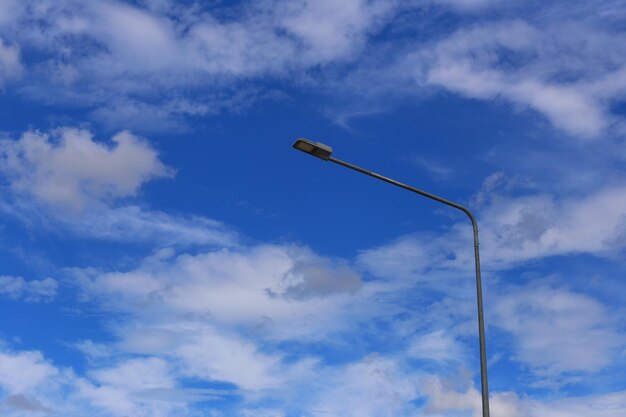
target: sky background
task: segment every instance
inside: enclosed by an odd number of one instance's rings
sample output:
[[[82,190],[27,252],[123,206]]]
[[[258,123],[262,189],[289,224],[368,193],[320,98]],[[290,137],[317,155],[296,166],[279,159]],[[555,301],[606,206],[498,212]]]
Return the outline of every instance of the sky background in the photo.
[[[333,146],[335,156],[468,206],[479,218],[492,415],[496,417],[623,417],[626,413],[626,169],[626,1],[376,0],[138,1],[0,0],[0,412],[1,416],[192,417],[480,417],[478,346],[471,227],[465,215],[413,194],[293,150],[290,145],[301,136]]]

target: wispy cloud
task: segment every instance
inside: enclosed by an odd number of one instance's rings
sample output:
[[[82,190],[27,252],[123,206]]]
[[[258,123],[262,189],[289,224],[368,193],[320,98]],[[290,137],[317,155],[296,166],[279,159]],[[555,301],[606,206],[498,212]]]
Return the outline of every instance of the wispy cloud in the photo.
[[[515,3],[515,1],[491,0],[431,0],[431,3],[439,5],[445,5],[453,8],[463,12],[471,12],[482,11],[487,8],[493,6],[501,5],[504,3]]]
[[[80,394],[95,406],[106,410],[113,415],[141,415],[147,412],[154,413],[169,413],[180,407],[174,402],[158,402],[148,396],[151,391],[161,390],[166,391],[174,388],[175,382],[168,365],[165,361],[157,358],[138,358],[126,360],[114,366],[91,370],[90,381],[82,380],[77,385]]]
[[[57,2],[8,2],[4,9],[13,18],[0,21],[0,34],[5,40],[0,49],[0,67],[14,75],[23,66],[24,82],[15,87],[28,97],[89,106],[95,119],[106,122],[108,126],[126,124],[136,128],[156,127],[175,129],[184,127],[186,118],[241,106],[236,97],[253,81],[285,79],[302,86],[315,84],[320,91],[330,91],[338,102],[356,103],[333,113],[341,117],[381,110],[384,106],[377,106],[337,97],[385,97],[392,100],[423,96],[434,87],[475,99],[505,103],[542,114],[556,127],[577,138],[596,138],[622,124],[611,109],[623,99],[626,89],[626,54],[613,25],[601,29],[589,10],[602,9],[604,20],[610,11],[620,7],[616,0],[600,7],[593,1],[585,11],[579,7],[566,10],[560,2],[541,10],[532,5],[515,5],[515,19],[500,0],[460,0],[412,2],[350,0],[340,3],[325,1],[265,1],[237,8],[237,19],[228,6],[204,6],[164,2],[139,4],[117,1],[86,3],[65,0]],[[419,10],[424,20],[445,10],[466,14],[464,24],[447,36],[426,31],[417,39],[388,40],[377,35],[402,25],[402,16]],[[21,49],[39,52],[20,64],[17,43]],[[481,10],[504,9],[481,20]]]
[[[308,249],[294,246],[261,245],[230,250],[226,249],[207,251],[193,255],[184,253],[176,257],[174,251],[161,251],[149,258],[137,269],[125,272],[84,270],[70,270],[86,295],[102,302],[108,308],[140,314],[154,309],[172,317],[211,316],[212,320],[223,325],[237,325],[256,326],[264,323],[271,324],[267,329],[273,337],[314,336],[323,337],[322,326],[330,326],[323,332],[332,331],[333,313],[358,291],[362,285],[357,275],[347,267],[313,253]],[[309,328],[302,328],[298,323],[306,317],[315,317],[320,323],[311,322]]]
[[[435,178],[441,180],[448,180],[454,176],[454,171],[453,169],[438,161],[430,158],[421,157],[417,157],[413,159],[416,164],[431,174]]]
[[[464,355],[463,347],[454,337],[450,331],[444,331],[440,329],[429,333],[417,336],[409,348],[408,355],[415,358],[441,362],[455,361],[459,362],[463,359]]]
[[[136,243],[147,242],[163,247],[181,245],[210,245],[222,247],[231,247],[239,244],[239,238],[238,233],[220,222],[199,216],[192,216],[174,215],[142,208],[138,206],[129,205],[111,208],[100,206],[78,217],[60,218],[56,216],[51,231],[61,233],[69,233],[81,238],[115,241],[127,243]]]
[[[400,103],[408,99],[419,100],[444,91],[468,98],[506,106],[514,112],[527,111],[538,115],[567,136],[585,140],[619,136],[624,129],[619,110],[615,112],[615,105],[622,103],[626,94],[624,48],[620,41],[619,11],[624,5],[619,1],[578,3],[574,8],[570,2],[555,2],[548,7],[532,2],[468,1],[448,1],[412,3],[426,16],[438,17],[443,12],[432,4],[454,10],[463,20],[453,31],[442,33],[430,32],[428,26],[415,16],[415,9],[402,10],[387,26],[389,31],[398,30],[401,35],[410,30],[402,26],[403,12],[411,13],[416,27],[424,30],[413,29],[414,39],[402,38],[369,44],[368,55],[361,60],[359,66],[326,81],[334,86],[334,98],[337,91],[353,100],[336,111],[344,125],[346,115],[385,111],[382,101]]]
[[[532,193],[528,195],[514,196],[498,193],[477,193],[481,201],[489,194],[490,202],[481,207],[479,220],[482,257],[485,268],[501,270],[530,261],[556,256],[565,256],[575,254],[591,254],[602,257],[614,257],[626,248],[626,203],[620,203],[626,196],[626,189],[621,185],[603,187],[581,196],[559,197],[545,193]],[[411,277],[421,279],[426,272],[441,270],[466,270],[472,268],[471,239],[471,228],[468,221],[452,225],[447,232],[435,237],[423,234],[407,235],[385,245],[363,251],[359,258],[361,263],[374,273],[381,276],[405,279]]]
[[[313,399],[310,411],[311,416],[339,415],[352,417],[365,416],[379,416],[408,415],[412,412],[410,402],[418,396],[417,386],[419,381],[414,376],[403,372],[400,364],[392,359],[372,355],[359,361],[340,368],[328,375],[329,387],[318,397]]]
[[[58,370],[46,361],[41,353],[36,351],[8,352],[2,351],[0,354],[0,387],[6,392],[10,394],[19,394],[24,393],[44,383],[51,378],[58,374]]]
[[[20,51],[16,45],[7,45],[0,37],[0,88],[2,88],[7,81],[17,78],[21,75],[23,70],[21,62]]]
[[[542,113],[557,127],[572,135],[586,138],[597,137],[613,123],[609,105],[623,97],[626,86],[623,74],[626,62],[612,52],[623,47],[608,33],[598,32],[583,24],[564,24],[554,23],[542,28],[523,20],[506,21],[461,29],[456,32],[413,55],[412,59],[418,71],[418,80],[425,85],[438,86],[471,98],[490,100],[502,100]]]
[[[513,339],[511,359],[525,366],[536,386],[552,388],[577,382],[579,374],[592,374],[602,372],[618,359],[625,340],[609,307],[596,298],[565,287],[539,283],[511,286],[492,277],[506,277],[512,268],[557,256],[568,257],[584,253],[612,259],[624,250],[625,205],[619,203],[623,193],[620,185],[606,187],[582,196],[559,197],[534,191],[529,195],[513,196],[519,189],[508,187],[506,175],[499,173],[487,178],[483,191],[478,193],[481,206],[479,222],[481,232],[481,252],[484,269],[491,278],[488,288],[494,303],[491,325],[511,335]],[[402,286],[412,282],[427,290],[433,290],[452,300],[453,310],[446,313],[462,320],[461,310],[470,313],[461,306],[470,296],[469,280],[462,285],[461,276],[466,280],[473,274],[472,238],[469,222],[465,221],[453,225],[438,236],[428,233],[420,233],[402,237],[388,244],[361,252],[357,261],[365,271]],[[453,340],[463,334],[459,328],[447,329],[445,319],[434,315],[432,323],[448,330],[444,337],[435,326],[432,332],[418,335],[411,350],[417,357],[428,356],[431,360],[452,361],[460,352]],[[456,290],[459,285],[468,290],[465,296]],[[572,285],[582,277],[572,277]]]
[[[56,296],[58,288],[58,282],[52,278],[49,277],[42,280],[34,280],[26,281],[23,277],[7,276],[0,276],[0,296],[4,296],[16,300],[23,300],[27,302],[51,302]]]
[[[498,326],[512,333],[516,340],[514,351],[515,359],[528,365],[533,371],[537,380],[536,385],[558,384],[567,382],[567,375],[574,375],[579,372],[598,372],[609,364],[618,356],[625,341],[618,331],[612,314],[598,301],[588,296],[565,289],[539,285],[531,285],[525,288],[511,287],[495,301],[494,310]]]
[[[149,247],[155,252],[127,266],[60,268],[81,296],[74,307],[103,311],[103,330],[90,341],[68,342],[88,360],[83,366],[65,370],[37,351],[0,349],[0,414],[20,417],[25,414],[128,416],[219,415],[218,407],[233,407],[222,414],[262,417],[343,415],[350,416],[480,415],[480,396],[472,382],[477,376],[466,370],[450,379],[424,373],[427,368],[450,374],[462,363],[476,362],[468,343],[476,341],[470,224],[459,217],[443,229],[406,235],[361,252],[354,260],[326,256],[300,244],[251,244],[228,226],[205,217],[162,212],[141,199],[143,185],[174,174],[147,139],[124,130],[103,141],[87,130],[62,128],[47,133],[31,131],[0,142],[0,172],[4,181],[0,211],[36,232]],[[614,0],[536,7],[540,2],[505,2],[497,0],[352,1],[262,1],[245,3],[105,0],[100,2],[8,0],[0,2],[0,86],[35,101],[80,106],[107,128],[185,129],[187,119],[241,108],[276,83],[288,89],[294,85],[331,95],[342,111],[321,110],[341,120],[443,92],[537,114],[568,136],[580,138],[576,152],[598,149],[594,167],[621,164],[606,144],[622,124],[614,107],[624,99],[626,61],[619,16],[625,4]],[[620,259],[626,245],[626,186],[620,175],[608,175],[610,169],[597,168],[592,175],[570,174],[570,187],[559,187],[565,180],[548,175],[551,186],[518,187],[503,170],[487,178],[470,202],[479,209],[491,346],[508,345],[495,369],[505,361],[536,389],[574,383],[580,375],[596,377],[622,359],[624,342],[612,305],[579,290],[580,276],[569,286],[560,281],[548,284],[506,283],[512,268],[583,254],[595,259]],[[543,401],[527,397],[528,385],[516,385],[517,393],[492,391],[492,413],[504,417],[623,416],[626,405],[624,392]],[[33,302],[53,300],[59,288],[55,279],[30,280],[0,275],[0,297]],[[437,179],[450,179],[454,173],[437,159],[415,161]],[[538,159],[524,156],[527,169],[536,173]],[[433,17],[455,28],[428,26]],[[562,170],[582,171],[571,160]]]
[[[110,144],[97,141],[89,131],[69,128],[58,128],[49,133],[27,131],[17,139],[1,139],[0,144],[0,174],[8,185],[5,187],[0,209],[4,214],[19,220],[25,225],[58,234],[70,234],[81,238],[127,242],[160,242],[160,246],[179,245],[219,245],[225,247],[237,245],[237,233],[214,220],[196,216],[173,215],[129,204],[128,200],[136,196],[145,183],[156,178],[170,178],[175,172],[161,161],[157,152],[147,141],[126,131],[114,135]]]
[[[416,396],[416,378],[401,370],[400,362],[383,356],[359,357],[340,366],[324,364],[324,359],[302,349],[295,350],[282,348],[294,343],[303,346],[349,344],[348,328],[357,325],[367,332],[368,321],[384,321],[403,311],[403,307],[388,308],[384,299],[396,287],[363,282],[345,261],[325,258],[299,246],[260,245],[234,250],[217,250],[194,254],[158,253],[135,269],[125,272],[74,269],[69,272],[86,297],[95,301],[106,311],[125,314],[126,320],[115,325],[115,343],[97,347],[97,352],[106,352],[106,361],[111,361],[111,351],[124,355],[148,355],[166,360],[177,379],[189,377],[207,381],[218,380],[232,383],[248,401],[293,398],[287,408],[314,415],[326,412],[354,415],[375,415],[391,408],[401,414],[411,409],[410,401]],[[438,361],[441,354],[423,349],[426,345],[415,339],[412,356]],[[92,353],[92,343],[82,346]],[[271,412],[287,412],[283,409]]]
[[[148,3],[140,5],[114,1],[85,3],[66,0],[57,2],[31,4],[27,2],[13,3],[13,18],[0,23],[0,34],[31,49],[42,52],[38,59],[26,63],[29,82],[20,88],[26,95],[47,100],[65,100],[96,107],[95,116],[112,123],[128,121],[124,113],[114,109],[142,109],[156,101],[163,117],[151,120],[179,126],[180,117],[211,113],[230,104],[234,98],[231,87],[247,80],[287,76],[299,78],[308,70],[339,61],[349,61],[364,48],[369,34],[377,32],[391,18],[396,7],[394,1],[382,0],[371,1],[353,0],[338,3],[329,1],[294,1],[261,2],[241,10],[237,19],[226,18],[230,12],[228,8],[177,4],[170,2]],[[19,29],[25,25],[31,28],[28,33]],[[182,107],[180,97],[185,97]]]
[[[557,399],[537,400],[517,395],[513,392],[494,393],[490,399],[492,414],[504,417],[552,417],[573,416],[616,417],[622,415],[626,409],[626,393],[622,391],[612,393],[591,395],[578,397],[566,397]],[[425,378],[423,392],[428,394],[429,400],[424,410],[427,415],[457,417],[459,412],[471,412],[472,417],[478,417],[482,415],[480,403],[480,393],[473,386],[459,387],[459,380],[464,381],[462,376],[454,381],[436,377]]]

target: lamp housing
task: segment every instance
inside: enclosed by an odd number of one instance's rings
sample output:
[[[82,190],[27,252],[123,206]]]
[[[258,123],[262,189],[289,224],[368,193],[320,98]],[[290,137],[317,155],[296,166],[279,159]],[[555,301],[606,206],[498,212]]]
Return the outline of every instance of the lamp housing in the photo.
[[[317,142],[312,141],[304,138],[298,138],[293,145],[294,148],[301,151],[309,154],[319,158],[323,160],[328,160],[331,156],[333,150],[330,146]]]

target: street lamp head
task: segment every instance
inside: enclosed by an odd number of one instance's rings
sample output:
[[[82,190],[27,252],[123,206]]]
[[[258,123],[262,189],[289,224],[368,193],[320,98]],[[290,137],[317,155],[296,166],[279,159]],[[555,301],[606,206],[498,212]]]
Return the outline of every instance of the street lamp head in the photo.
[[[331,147],[318,142],[314,142],[304,138],[298,138],[293,145],[294,148],[324,160],[328,160],[333,152]]]

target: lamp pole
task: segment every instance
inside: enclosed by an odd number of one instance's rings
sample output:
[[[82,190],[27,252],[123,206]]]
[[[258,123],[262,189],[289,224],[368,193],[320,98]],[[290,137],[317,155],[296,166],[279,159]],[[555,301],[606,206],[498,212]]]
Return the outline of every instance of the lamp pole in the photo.
[[[481,384],[482,404],[482,417],[490,417],[489,407],[488,382],[486,352],[481,278],[479,248],[478,229],[477,221],[469,209],[461,205],[416,188],[357,166],[335,158],[331,156],[332,152],[332,148],[326,145],[308,140],[303,138],[298,138],[293,146],[294,148],[324,160],[329,161],[369,176],[418,194],[461,211],[467,215],[472,223],[473,231],[477,299],[478,318]]]

